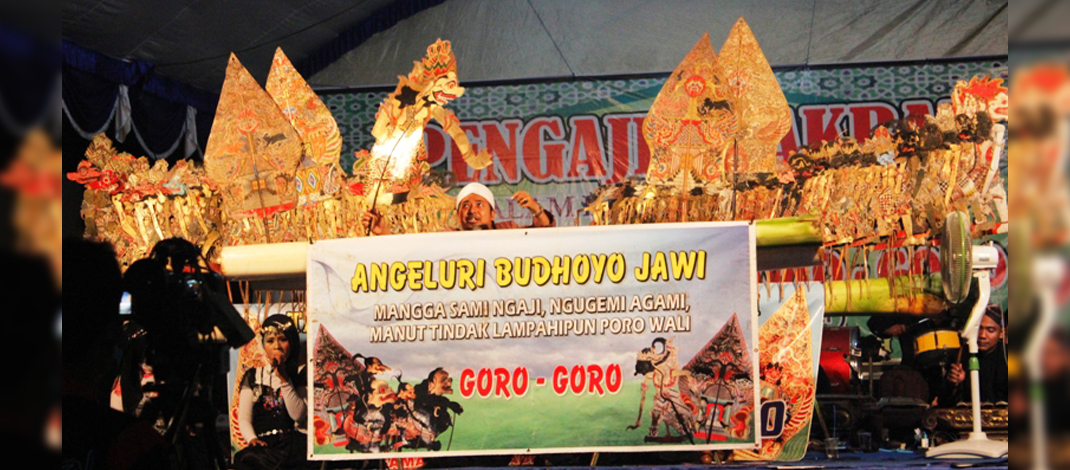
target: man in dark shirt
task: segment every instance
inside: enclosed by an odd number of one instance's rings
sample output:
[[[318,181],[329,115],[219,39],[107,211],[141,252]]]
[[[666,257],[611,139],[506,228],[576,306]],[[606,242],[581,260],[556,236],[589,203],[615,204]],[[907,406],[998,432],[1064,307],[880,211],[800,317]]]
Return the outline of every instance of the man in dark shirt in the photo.
[[[983,317],[978,336],[979,380],[981,403],[1007,402],[1008,391],[1008,365],[1001,314],[998,309],[989,308]],[[939,405],[944,406],[954,406],[961,402],[971,402],[971,386],[968,365],[969,359],[964,354],[963,362],[952,364],[945,378],[947,385],[939,398]]]
[[[107,399],[109,377],[115,377],[112,364],[119,331],[119,303],[122,292],[120,270],[113,250],[107,245],[79,239],[65,239],[63,243],[65,270],[65,283],[63,301],[64,316],[62,400],[63,412],[63,470],[119,469],[123,470],[167,468],[165,441],[150,425],[110,408]]]

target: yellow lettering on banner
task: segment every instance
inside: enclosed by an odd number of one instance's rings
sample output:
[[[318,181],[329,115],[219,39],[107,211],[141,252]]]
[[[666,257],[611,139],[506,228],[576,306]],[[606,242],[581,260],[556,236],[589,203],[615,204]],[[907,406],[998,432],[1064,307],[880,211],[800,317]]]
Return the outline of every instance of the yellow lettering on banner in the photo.
[[[496,275],[496,284],[500,287],[508,287],[512,282],[512,263],[506,258],[499,257],[494,260]]]
[[[643,260],[640,266],[637,266],[634,271],[636,280],[640,282],[646,282],[650,277],[650,273],[648,269],[650,262],[651,257],[650,253],[644,252],[643,255]]]
[[[485,273],[486,269],[486,260],[481,258],[477,260],[476,267],[477,268],[476,275],[475,283],[477,288],[483,288],[485,281],[486,277]]]
[[[515,270],[514,276],[516,283],[520,286],[526,286],[530,283],[532,276],[532,261],[530,257],[520,258],[514,258]]]
[[[665,252],[644,253],[642,263],[634,269],[635,279],[641,282],[650,281],[686,280],[704,279],[706,270],[706,254],[704,250],[685,252],[669,252],[667,257]]]
[[[457,287],[463,289],[467,286],[474,290],[476,287],[473,278],[475,271],[475,267],[471,260],[463,259],[456,261],[458,283],[457,281]]]
[[[669,274],[666,258],[664,252],[657,252],[654,257],[654,262],[650,269],[649,279],[653,281],[656,281],[660,279],[665,281],[669,280]]]
[[[596,255],[591,255],[590,260],[592,267],[592,276],[595,283],[601,283],[604,278],[607,258],[606,254],[600,254]]]
[[[390,287],[396,291],[400,291],[404,288],[406,280],[405,271],[406,271],[406,267],[405,263],[399,262],[393,262],[390,266]]]
[[[626,263],[623,254],[619,253],[615,253],[609,256],[609,271],[608,269],[609,280],[614,283],[619,283],[624,279],[626,270]]]
[[[457,287],[462,289],[467,287],[472,290],[483,287],[485,281],[486,259],[477,259],[475,263],[470,260],[465,259],[457,260],[458,278]]]
[[[351,290],[354,292],[368,292],[366,265],[359,263],[355,267],[354,275],[351,281]]]
[[[350,287],[353,292],[413,291],[456,288],[474,290],[483,288],[487,280],[487,265],[491,263],[494,270],[492,281],[499,287],[508,287],[514,284],[525,288],[532,283],[539,286],[549,283],[556,285],[599,283],[606,279],[619,284],[627,274],[627,261],[622,253],[611,254],[588,254],[524,257],[498,257],[489,262],[484,258],[436,260],[417,260],[371,263],[358,263],[354,268]],[[638,282],[704,279],[706,270],[706,253],[702,251],[681,251],[677,252],[644,252],[640,263],[632,271]]]
[[[674,278],[678,280],[684,278],[690,280],[695,272],[695,267],[697,254],[694,250],[689,252],[670,252],[670,256],[672,263],[672,269]]]
[[[696,277],[699,279],[705,279],[706,265],[706,253],[703,249],[698,252],[698,259],[696,273]]]
[[[552,268],[551,269],[551,282],[556,285],[569,284],[570,264],[571,258],[568,256],[555,256]]]
[[[578,284],[585,284],[590,277],[591,272],[589,256],[587,255],[579,255],[572,261],[572,279]]]
[[[439,280],[439,284],[445,289],[451,289],[455,287],[457,283],[457,272],[456,270],[457,260],[439,260],[439,270],[441,278]]]
[[[423,278],[423,274],[422,270],[424,265],[422,261],[409,261],[407,264],[409,274],[408,277],[408,288],[413,291],[422,290],[423,287],[421,282]]]
[[[438,283],[434,279],[433,262],[426,259],[423,263],[423,270],[427,273],[424,282],[424,287],[429,290],[434,290],[438,288]]]
[[[540,256],[532,259],[533,268],[532,269],[532,276],[536,284],[540,286],[544,285],[549,281],[551,273],[550,266],[550,262],[544,257]]]
[[[377,264],[372,264],[371,268],[370,279],[371,283],[370,290],[371,292],[382,291],[387,291],[387,276],[389,264],[384,262]]]

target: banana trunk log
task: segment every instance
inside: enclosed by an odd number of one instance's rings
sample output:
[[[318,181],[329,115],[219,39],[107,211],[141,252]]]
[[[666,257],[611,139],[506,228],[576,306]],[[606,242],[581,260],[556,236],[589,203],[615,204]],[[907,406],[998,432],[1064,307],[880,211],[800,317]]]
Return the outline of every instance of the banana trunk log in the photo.
[[[927,315],[935,315],[947,310],[951,305],[943,298],[939,275],[907,276],[889,279],[883,278],[843,281],[825,281],[825,314],[853,314],[866,315],[884,313]]]

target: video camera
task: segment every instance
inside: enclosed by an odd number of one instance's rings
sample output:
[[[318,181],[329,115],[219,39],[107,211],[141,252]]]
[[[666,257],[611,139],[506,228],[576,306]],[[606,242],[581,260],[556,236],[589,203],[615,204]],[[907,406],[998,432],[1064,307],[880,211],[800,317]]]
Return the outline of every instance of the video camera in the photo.
[[[173,340],[186,340],[197,343],[213,342],[218,343],[224,342],[232,348],[238,348],[255,338],[255,334],[233,306],[225,292],[225,285],[221,276],[208,268],[196,246],[181,238],[171,238],[157,243],[147,258],[135,262],[127,270],[123,280],[125,290],[131,294],[131,306],[136,320],[150,333],[155,330],[164,336],[171,336]]]
[[[175,468],[227,468],[222,434],[215,429],[216,417],[225,412],[225,400],[215,399],[226,396],[225,374],[228,369],[227,349],[241,347],[255,338],[255,334],[230,302],[223,278],[210,269],[196,246],[183,239],[174,238],[157,242],[148,257],[130,265],[123,277],[124,288],[130,295],[130,308],[133,320],[129,325],[121,375],[124,409],[128,406],[141,418],[153,422],[170,445],[169,452]],[[154,380],[143,385],[141,381],[145,368],[151,370]]]

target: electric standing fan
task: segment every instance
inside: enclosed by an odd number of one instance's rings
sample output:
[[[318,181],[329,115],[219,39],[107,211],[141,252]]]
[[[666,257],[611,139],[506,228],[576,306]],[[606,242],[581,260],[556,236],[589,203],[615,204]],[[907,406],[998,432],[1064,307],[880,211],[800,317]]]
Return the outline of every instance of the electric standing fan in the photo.
[[[989,439],[982,429],[979,375],[978,344],[977,339],[982,319],[990,298],[991,288],[988,269],[996,268],[999,254],[995,248],[983,245],[977,246],[972,245],[967,215],[959,212],[950,212],[945,218],[944,231],[941,241],[941,278],[945,297],[951,302],[957,304],[964,302],[968,296],[972,278],[977,280],[979,295],[961,335],[968,343],[973,430],[966,439],[940,445],[929,450],[925,456],[932,458],[1006,458],[1008,454],[1008,442]]]

